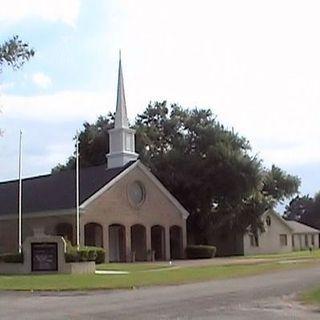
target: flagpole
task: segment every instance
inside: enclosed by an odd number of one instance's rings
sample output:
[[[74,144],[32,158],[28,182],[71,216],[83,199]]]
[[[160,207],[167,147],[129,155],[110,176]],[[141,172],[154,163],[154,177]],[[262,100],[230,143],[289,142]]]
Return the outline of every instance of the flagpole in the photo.
[[[79,251],[80,245],[80,223],[79,204],[79,135],[77,131],[76,138],[76,225],[77,233],[77,248]]]
[[[18,211],[19,219],[18,217],[19,222],[18,223],[19,227],[18,238],[18,244],[19,252],[21,255],[22,249],[22,180],[21,176],[22,172],[22,132],[20,129],[19,142],[19,194],[18,207]]]

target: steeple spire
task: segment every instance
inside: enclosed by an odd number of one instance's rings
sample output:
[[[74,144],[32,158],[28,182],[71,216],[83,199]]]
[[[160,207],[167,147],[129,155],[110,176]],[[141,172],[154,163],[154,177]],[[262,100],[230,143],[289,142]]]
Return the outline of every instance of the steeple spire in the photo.
[[[127,112],[125,96],[124,85],[122,70],[121,57],[121,50],[119,53],[119,59],[118,76],[117,97],[116,111],[115,120],[115,128],[128,128],[128,123]]]
[[[122,72],[121,57],[121,53],[120,51],[119,58],[118,80],[116,109],[115,122],[114,129],[109,130],[109,152],[107,155],[108,163],[107,167],[110,168],[121,167],[130,161],[134,161],[138,159],[138,155],[135,151],[135,130],[129,128],[129,121],[128,123],[126,104],[125,97],[123,76]]]

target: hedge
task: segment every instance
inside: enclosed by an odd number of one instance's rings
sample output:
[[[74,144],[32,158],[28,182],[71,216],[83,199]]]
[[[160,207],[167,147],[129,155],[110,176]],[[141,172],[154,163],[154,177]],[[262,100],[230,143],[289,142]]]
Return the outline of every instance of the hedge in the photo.
[[[199,259],[210,258],[214,257],[216,252],[216,248],[215,246],[203,245],[190,245],[186,247],[186,254],[188,259]]]
[[[67,244],[67,251],[65,255],[66,262],[76,262],[93,261],[97,264],[103,263],[105,259],[105,251],[103,248],[97,247],[80,247],[78,251],[76,247]]]

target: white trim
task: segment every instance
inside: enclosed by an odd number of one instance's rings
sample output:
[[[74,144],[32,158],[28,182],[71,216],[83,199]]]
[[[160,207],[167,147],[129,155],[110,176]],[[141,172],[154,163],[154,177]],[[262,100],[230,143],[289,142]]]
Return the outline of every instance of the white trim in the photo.
[[[156,177],[156,176],[152,174],[148,168],[139,161],[138,162],[138,166],[156,185],[160,190],[171,202],[181,213],[183,218],[186,219],[188,218],[189,214],[189,213],[180,203],[164,186]]]
[[[74,215],[74,208],[70,208],[72,209],[64,209],[52,211],[45,211],[29,213],[25,213],[24,215],[24,219],[37,218],[42,218],[58,216],[70,215]],[[17,220],[16,215],[12,214],[8,214],[4,215],[1,215],[0,217],[0,221],[11,220]],[[83,213],[82,209],[81,211],[80,209],[80,213]]]
[[[295,232],[294,231],[289,225],[290,224],[287,224],[286,220],[285,220],[272,209],[270,209],[266,211],[263,215],[265,216],[269,214],[270,214],[280,221],[280,222],[288,228],[291,233]],[[272,225],[272,222],[271,223]]]
[[[139,160],[133,164],[123,171],[110,181],[104,186],[90,197],[86,200],[80,205],[80,209],[84,210],[87,206],[99,197],[105,192],[108,190],[124,176],[136,167],[139,161]]]
[[[99,197],[105,192],[110,189],[113,185],[119,181],[127,174],[133,170],[134,168],[139,167],[148,177],[160,190],[170,201],[178,210],[181,214],[184,219],[188,219],[189,213],[178,201],[163,185],[149,170],[147,167],[142,164],[140,160],[137,160],[136,162],[123,171],[108,183],[80,205],[80,208],[84,210],[87,206]]]

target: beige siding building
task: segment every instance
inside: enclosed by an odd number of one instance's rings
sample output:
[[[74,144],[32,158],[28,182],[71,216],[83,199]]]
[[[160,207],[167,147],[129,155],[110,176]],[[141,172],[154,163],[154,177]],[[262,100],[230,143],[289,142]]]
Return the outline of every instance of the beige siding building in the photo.
[[[244,255],[253,255],[275,253],[284,253],[292,251],[292,231],[290,227],[285,220],[272,210],[268,210],[263,216],[265,232],[260,232],[256,238],[251,232],[246,233],[243,237],[243,241]]]
[[[282,217],[272,210],[268,210],[262,217],[264,222],[265,232],[260,232],[256,238],[252,233],[248,232],[243,236],[243,255],[253,255],[275,253],[285,253],[287,252],[319,248],[319,237],[320,231],[295,221],[285,221]]]
[[[310,249],[319,248],[319,237],[320,231],[318,230],[303,224],[296,221],[287,221],[288,225],[291,227],[292,231],[292,248],[296,251]]]

